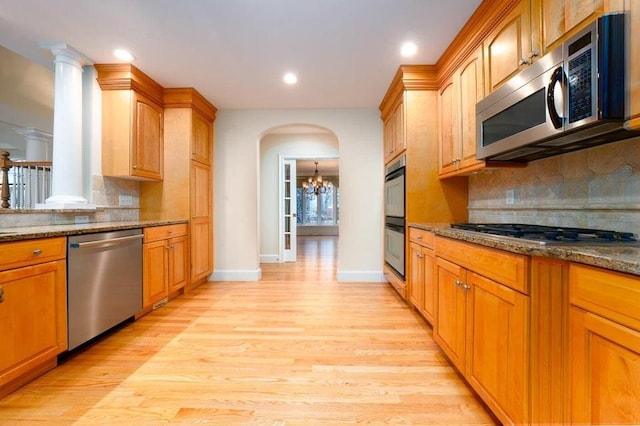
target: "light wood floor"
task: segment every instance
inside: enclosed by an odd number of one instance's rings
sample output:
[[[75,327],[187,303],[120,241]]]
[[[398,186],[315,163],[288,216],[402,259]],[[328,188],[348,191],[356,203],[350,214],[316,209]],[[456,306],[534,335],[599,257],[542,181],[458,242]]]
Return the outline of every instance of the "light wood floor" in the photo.
[[[492,419],[450,365],[431,338],[431,329],[401,301],[389,284],[336,283],[337,237],[300,237],[298,262],[287,264],[264,264],[261,282],[219,282],[206,284],[144,317],[93,346],[33,382],[0,401],[0,424],[149,425],[170,424],[325,425],[351,423],[382,424],[495,424]]]

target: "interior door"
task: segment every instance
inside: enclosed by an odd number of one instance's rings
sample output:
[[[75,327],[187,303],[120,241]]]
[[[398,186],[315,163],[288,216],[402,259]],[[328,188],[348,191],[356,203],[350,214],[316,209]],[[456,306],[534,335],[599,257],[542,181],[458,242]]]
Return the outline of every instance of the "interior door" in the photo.
[[[282,163],[281,185],[282,203],[280,210],[282,214],[282,232],[281,245],[283,253],[282,258],[284,262],[296,262],[296,234],[297,218],[296,175],[296,159],[284,159]]]

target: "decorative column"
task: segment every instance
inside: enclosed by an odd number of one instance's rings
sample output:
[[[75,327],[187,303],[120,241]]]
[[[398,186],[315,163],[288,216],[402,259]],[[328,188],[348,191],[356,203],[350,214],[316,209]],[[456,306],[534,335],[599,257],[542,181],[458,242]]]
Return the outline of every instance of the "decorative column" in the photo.
[[[53,43],[42,43],[40,46],[51,51],[54,56],[55,67],[54,80],[55,87],[54,94],[54,115],[52,161],[52,184],[51,195],[44,204],[39,204],[35,208],[50,209],[95,209],[95,205],[89,204],[87,199],[83,197],[83,158],[82,135],[82,91],[83,83],[82,79],[83,65],[90,65],[92,61],[65,43],[55,42]]]
[[[51,146],[53,138],[51,133],[46,132],[30,127],[15,127],[14,131],[23,136],[26,144],[25,156],[25,160],[34,162],[41,161],[51,161]]]

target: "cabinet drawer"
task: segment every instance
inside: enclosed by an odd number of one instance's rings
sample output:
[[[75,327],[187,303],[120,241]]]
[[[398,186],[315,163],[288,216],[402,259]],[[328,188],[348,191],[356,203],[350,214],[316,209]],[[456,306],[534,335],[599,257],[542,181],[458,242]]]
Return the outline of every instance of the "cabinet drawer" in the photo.
[[[417,228],[409,227],[409,240],[416,243],[429,248],[433,249],[434,245],[434,234],[428,231]]]
[[[570,296],[570,303],[606,318],[640,331],[640,277],[579,264],[571,263],[569,270]]]
[[[529,287],[528,277],[529,265],[529,257],[518,254],[442,237],[435,237],[435,246],[436,256],[444,258],[484,276],[523,293],[528,295]]]
[[[180,224],[161,226],[144,228],[144,241],[145,243],[181,236],[186,236],[187,234],[188,225],[186,224]]]
[[[5,270],[57,260],[66,258],[66,237],[59,237],[57,238],[39,239],[14,242],[0,243],[0,270]]]

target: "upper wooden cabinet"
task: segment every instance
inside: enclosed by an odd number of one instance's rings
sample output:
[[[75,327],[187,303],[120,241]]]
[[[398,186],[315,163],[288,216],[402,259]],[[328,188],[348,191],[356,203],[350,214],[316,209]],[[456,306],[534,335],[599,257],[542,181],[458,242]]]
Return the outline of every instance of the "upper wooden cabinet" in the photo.
[[[466,59],[440,89],[439,103],[440,155],[440,178],[468,174],[486,166],[485,161],[476,160],[476,104],[484,95],[484,91],[482,49],[478,48]]]
[[[102,90],[102,175],[145,180],[161,180],[163,176],[163,122],[162,87],[134,66],[130,64],[97,64],[98,82]]]
[[[384,152],[385,164],[386,164],[401,154],[405,152],[406,148],[404,113],[404,105],[402,100],[394,109],[390,116],[384,122]]]
[[[531,0],[521,0],[513,8],[488,35],[484,40],[485,91],[487,94],[493,92],[525,67],[529,66],[536,57],[540,55],[540,44],[537,31],[532,32],[531,17]]]

